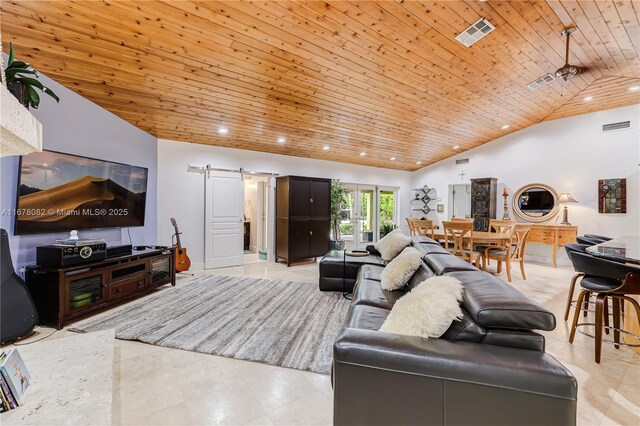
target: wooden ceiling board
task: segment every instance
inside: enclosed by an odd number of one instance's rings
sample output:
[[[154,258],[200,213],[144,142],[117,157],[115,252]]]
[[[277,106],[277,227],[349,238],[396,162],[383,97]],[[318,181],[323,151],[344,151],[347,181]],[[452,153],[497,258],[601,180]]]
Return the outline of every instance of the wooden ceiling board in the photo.
[[[113,1],[3,1],[1,5],[3,45],[13,41],[18,57],[30,61],[35,68],[129,122],[160,138],[412,171],[536,123],[640,102],[639,93],[627,91],[640,77],[640,3],[636,1],[345,1]],[[556,81],[532,92],[525,85],[564,65],[564,38],[559,34],[564,27],[575,25],[580,29],[572,35],[570,62],[588,69],[567,82]],[[489,20],[497,29],[468,49],[454,38],[482,16]],[[218,126],[227,126],[229,135],[217,135]],[[279,136],[287,137],[285,145],[275,142]],[[587,93],[594,97],[590,102],[583,101]]]

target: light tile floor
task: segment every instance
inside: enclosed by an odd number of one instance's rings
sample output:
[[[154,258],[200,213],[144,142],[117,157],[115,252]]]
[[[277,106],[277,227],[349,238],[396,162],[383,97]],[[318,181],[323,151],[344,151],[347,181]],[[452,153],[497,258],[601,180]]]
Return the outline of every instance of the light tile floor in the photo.
[[[227,358],[117,340],[115,345],[114,364],[113,424],[139,425],[166,424],[176,425],[197,424],[256,425],[311,425],[332,423],[332,391],[329,376]],[[572,269],[529,263],[525,267],[528,278],[525,282],[515,271],[513,285],[556,314],[558,325],[554,331],[546,333],[547,351],[570,369],[579,381],[578,425],[640,425],[640,356],[627,348],[615,349],[609,345],[604,346],[602,364],[593,362],[593,339],[578,333],[573,345],[568,343],[569,326],[562,320],[569,281],[573,274]],[[215,274],[310,282],[318,282],[318,265],[312,262],[298,264],[289,268],[281,264],[257,260],[257,255],[245,255],[245,266],[198,273],[194,275]],[[179,276],[178,285],[184,285],[192,276]],[[56,337],[63,336],[70,331],[62,330]]]

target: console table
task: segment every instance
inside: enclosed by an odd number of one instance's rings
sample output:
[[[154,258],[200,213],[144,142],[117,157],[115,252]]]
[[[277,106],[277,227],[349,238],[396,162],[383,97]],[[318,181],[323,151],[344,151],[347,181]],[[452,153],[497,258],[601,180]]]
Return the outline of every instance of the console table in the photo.
[[[175,285],[175,271],[173,267],[173,255],[170,250],[149,249],[135,252],[129,255],[115,257],[95,262],[63,267],[47,267],[36,265],[26,267],[25,280],[38,311],[40,323],[55,322],[59,330],[67,323],[78,318],[105,310],[131,298],[145,294],[162,285],[169,284]]]
[[[577,226],[569,226],[545,224],[533,224],[528,239],[528,243],[537,243],[551,245],[552,247],[552,256],[553,266],[556,267],[557,263],[556,261],[558,248],[570,243],[575,243],[577,236]]]

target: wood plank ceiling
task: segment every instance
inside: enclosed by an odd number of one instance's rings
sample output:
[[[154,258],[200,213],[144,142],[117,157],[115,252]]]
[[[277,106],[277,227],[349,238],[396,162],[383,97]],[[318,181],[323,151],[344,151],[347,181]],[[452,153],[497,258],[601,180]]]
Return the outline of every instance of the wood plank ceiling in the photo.
[[[413,170],[541,121],[640,102],[640,92],[628,92],[630,86],[640,84],[640,1],[338,1],[334,2],[258,1],[102,1],[3,1],[1,7],[4,51],[13,40],[17,55],[44,73],[138,127],[160,138],[406,170]],[[566,83],[558,80],[532,92],[525,85],[564,65],[564,41],[560,30],[576,24],[569,62],[589,68]],[[467,49],[454,38],[482,16],[488,19],[497,29]],[[220,125],[229,129],[226,135],[217,134]]]

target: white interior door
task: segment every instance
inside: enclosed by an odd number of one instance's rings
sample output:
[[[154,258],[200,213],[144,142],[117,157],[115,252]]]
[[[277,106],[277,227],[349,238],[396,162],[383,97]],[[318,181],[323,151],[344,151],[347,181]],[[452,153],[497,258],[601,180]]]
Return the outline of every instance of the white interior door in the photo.
[[[241,173],[216,171],[209,171],[205,183],[205,269],[243,265],[244,188]]]

